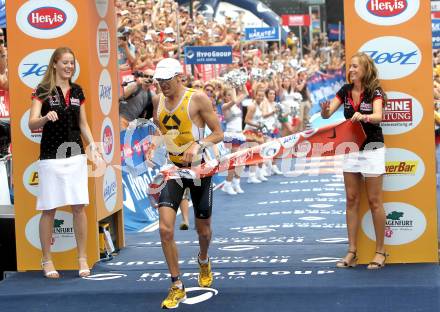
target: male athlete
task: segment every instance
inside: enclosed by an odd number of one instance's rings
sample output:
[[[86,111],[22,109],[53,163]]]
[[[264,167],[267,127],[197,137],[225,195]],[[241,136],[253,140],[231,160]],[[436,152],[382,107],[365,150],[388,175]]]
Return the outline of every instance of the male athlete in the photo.
[[[189,167],[200,155],[208,144],[215,144],[223,140],[223,134],[219,121],[208,97],[204,94],[184,87],[182,83],[182,67],[177,59],[165,58],[158,63],[153,77],[159,84],[162,94],[153,99],[154,110],[153,115],[154,121],[163,134],[167,150],[171,161],[179,167]],[[199,270],[198,284],[202,287],[210,287],[213,279],[208,252],[211,235],[212,188],[211,177],[194,180],[182,178],[182,185],[175,180],[168,180],[160,195],[158,203],[159,211],[159,227],[162,247],[171,277],[172,284],[167,297],[162,303],[162,308],[168,309],[178,307],[179,303],[186,299],[186,292],[179,275],[178,252],[174,238],[174,232],[177,210],[180,204],[185,188],[189,187],[195,212],[195,223],[199,239],[199,252],[198,256]],[[205,124],[212,132],[209,136],[204,137]]]

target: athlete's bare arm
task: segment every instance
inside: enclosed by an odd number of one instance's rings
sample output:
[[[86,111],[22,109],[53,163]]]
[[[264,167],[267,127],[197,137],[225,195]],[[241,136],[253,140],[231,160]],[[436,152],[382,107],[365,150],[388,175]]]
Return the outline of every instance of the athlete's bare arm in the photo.
[[[153,121],[157,127],[158,125],[159,127],[159,122],[157,118],[157,113],[159,102],[159,95],[154,95],[152,99],[153,107]]]
[[[219,120],[217,116],[212,107],[210,99],[203,93],[197,92],[192,96],[191,103],[194,108],[194,119],[198,119],[202,121],[202,123],[207,125],[212,132],[211,134],[203,139],[203,143],[212,144],[220,143],[223,139],[223,132],[221,128]],[[184,162],[191,163],[195,155],[197,155],[201,146],[196,141],[183,153],[182,159]]]

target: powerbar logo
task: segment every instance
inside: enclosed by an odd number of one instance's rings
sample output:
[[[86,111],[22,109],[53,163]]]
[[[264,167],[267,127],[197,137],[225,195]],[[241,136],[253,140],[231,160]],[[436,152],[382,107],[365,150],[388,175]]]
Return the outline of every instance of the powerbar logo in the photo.
[[[386,104],[383,114],[383,118],[382,122],[413,122],[413,106],[412,99],[407,98],[405,99],[389,99]]]
[[[206,52],[198,51],[197,50],[196,55],[198,58],[213,57],[229,57],[233,54],[229,51],[208,51]]]
[[[381,17],[391,17],[396,16],[404,12],[408,8],[408,4],[406,0],[396,0],[392,1],[388,0],[370,0],[367,4],[367,10],[372,14]]]
[[[387,161],[386,164],[385,168],[386,170],[386,174],[398,175],[399,174],[408,174],[415,175],[418,165],[418,161]]]

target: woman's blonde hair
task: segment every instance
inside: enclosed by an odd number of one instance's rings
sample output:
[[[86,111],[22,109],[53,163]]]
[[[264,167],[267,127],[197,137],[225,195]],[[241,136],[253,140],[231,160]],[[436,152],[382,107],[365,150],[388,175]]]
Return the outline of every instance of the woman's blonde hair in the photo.
[[[70,48],[66,47],[58,47],[53,53],[51,57],[45,74],[42,80],[37,87],[42,87],[43,91],[40,98],[44,101],[56,88],[56,71],[54,66],[62,56],[63,54],[67,53],[72,54],[75,63],[77,61],[73,52]],[[75,66],[72,76],[74,75],[76,68]]]
[[[384,102],[386,101],[385,94],[381,87],[380,81],[378,77],[378,71],[376,67],[372,58],[367,54],[363,52],[358,52],[351,57],[353,58],[358,58],[359,64],[363,69],[364,75],[361,82],[366,94],[372,95],[375,90],[380,89],[383,94],[384,98]],[[352,83],[349,73],[347,76],[347,82]]]

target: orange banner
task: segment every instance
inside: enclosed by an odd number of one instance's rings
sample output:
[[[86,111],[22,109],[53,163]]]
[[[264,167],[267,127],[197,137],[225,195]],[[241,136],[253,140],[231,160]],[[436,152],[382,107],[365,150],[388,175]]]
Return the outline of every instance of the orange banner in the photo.
[[[432,58],[430,2],[417,0],[384,1],[380,0],[344,0],[347,64],[351,55],[360,50],[370,55],[378,68],[380,79],[389,99],[384,108],[382,127],[385,136],[386,154],[386,172],[383,185],[386,220],[385,242],[387,251],[390,255],[386,262],[400,263],[419,262],[438,262],[437,216],[435,166],[433,104]],[[358,255],[362,263],[366,263],[370,260],[375,248],[375,237],[371,214],[364,195],[361,207],[361,230],[358,238],[359,246]]]
[[[41,131],[29,131],[28,122],[31,100],[31,92],[41,80],[47,68],[50,57],[56,47],[67,46],[74,51],[76,58],[76,72],[73,80],[82,86],[85,94],[87,118],[95,140],[102,143],[103,155],[107,166],[99,177],[89,179],[90,204],[86,209],[88,221],[88,247],[89,265],[99,260],[98,233],[98,221],[119,211],[122,207],[121,173],[113,167],[119,163],[118,92],[116,32],[113,1],[105,0],[88,1],[78,0],[73,1],[61,0],[17,0],[7,2],[9,84],[10,88],[11,109],[15,203],[15,217],[18,270],[40,269],[41,250],[38,233],[38,223],[41,215],[35,209],[36,197],[38,193],[38,180],[37,165],[41,135]],[[56,211],[52,249],[54,262],[58,269],[76,269],[78,265],[76,257],[76,243],[73,230],[72,215],[70,208],[63,208]]]

